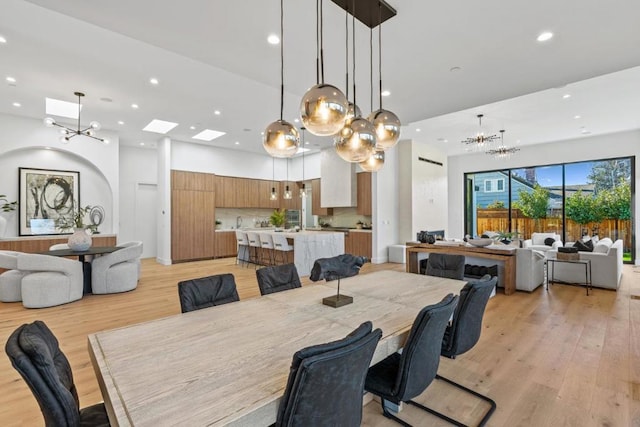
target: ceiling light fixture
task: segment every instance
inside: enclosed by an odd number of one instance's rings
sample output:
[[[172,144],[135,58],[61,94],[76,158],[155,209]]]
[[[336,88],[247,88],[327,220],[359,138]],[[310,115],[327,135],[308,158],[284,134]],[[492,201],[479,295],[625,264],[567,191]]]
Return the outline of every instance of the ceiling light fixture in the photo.
[[[374,126],[376,133],[376,149],[383,151],[393,147],[397,144],[400,135],[401,123],[396,114],[388,110],[383,109],[382,102],[383,93],[382,74],[382,61],[381,57],[382,53],[382,40],[381,31],[382,23],[379,24],[378,31],[378,50],[379,94],[379,109],[373,112],[369,115],[368,119]],[[382,15],[382,6],[379,2],[378,7],[380,22]]]
[[[150,77],[149,83],[153,85],[157,85],[159,84],[159,80],[156,78],[152,77],[151,79]]]
[[[564,94],[562,98],[564,99],[568,99],[572,96],[569,94]]]
[[[273,34],[272,34],[268,36],[267,40],[269,44],[275,45],[280,43],[280,39],[277,35]]]
[[[300,103],[300,116],[305,127],[313,134],[319,136],[327,136],[336,134],[343,128],[348,110],[348,101],[345,95],[336,87],[330,84],[325,84],[324,77],[323,32],[323,0],[316,0],[316,85],[307,90]]]
[[[7,43],[7,39],[5,37],[1,36],[0,37],[0,43],[3,44]]]
[[[288,200],[292,199],[292,193],[289,186],[288,175],[289,158],[286,158],[286,181],[285,190],[283,195],[283,199],[287,199]]]
[[[206,129],[191,137],[194,139],[206,141],[210,141],[226,134],[224,132],[214,130]]]
[[[308,149],[300,148],[300,151],[302,151],[302,186],[301,186],[299,194],[301,198],[306,196],[306,188],[304,180],[305,180],[305,151],[308,151]],[[305,139],[305,132],[306,128],[301,126],[302,136],[301,142],[304,143]]]
[[[215,110],[214,113],[214,115],[221,115],[221,111],[217,110]]]
[[[280,119],[269,124],[265,130],[263,138],[263,146],[267,153],[273,157],[286,158],[293,156],[296,153],[300,143],[298,131],[293,125],[283,119],[284,97],[284,27],[283,0],[280,0],[280,78],[281,82],[280,89]]]
[[[132,105],[131,103],[131,108],[134,109],[138,109],[139,107],[139,105],[134,103]]]
[[[344,125],[336,137],[334,143],[336,151],[341,158],[346,161],[356,163],[362,162],[368,159],[373,153],[376,143],[376,132],[372,123],[358,115],[359,111],[356,99],[356,87],[355,78],[356,74],[355,29],[355,0],[352,3],[354,13],[352,13],[352,37],[353,95],[354,115],[353,117],[345,121]]]
[[[21,103],[17,102],[13,102],[12,106],[13,104],[13,106],[18,108],[21,107]]]
[[[120,125],[124,125],[126,123],[123,121],[118,121],[117,123]]]
[[[270,200],[273,201],[278,199],[278,193],[276,192],[275,183],[275,159],[276,158],[272,157],[272,185],[270,197]]]
[[[546,31],[548,32],[543,32],[537,37],[537,41],[540,42],[542,42],[550,40],[552,37],[553,39],[553,34],[554,33]]]
[[[501,136],[501,145],[495,149],[489,150],[485,153],[493,156],[498,159],[506,159],[512,157],[510,156],[521,149],[514,147],[506,147],[504,144],[504,135],[505,129],[500,130]]]
[[[484,147],[485,143],[491,142],[499,138],[496,134],[485,136],[482,130],[482,119],[484,116],[482,113],[477,115],[479,122],[479,129],[477,135],[473,137],[468,138],[460,142],[468,145],[473,143],[475,148],[480,148]]]
[[[44,119],[44,123],[47,127],[51,127],[55,126],[61,128],[62,135],[60,138],[60,142],[64,143],[68,143],[71,138],[80,135],[88,137],[97,140],[101,142],[108,143],[108,140],[96,137],[94,133],[101,128],[100,122],[94,121],[90,122],[89,127],[82,129],[80,123],[81,102],[81,98],[85,96],[82,92],[74,92],[74,95],[78,97],[78,103],[77,108],[78,114],[77,125],[77,129],[72,129],[57,123],[53,118],[49,117]]]
[[[14,77],[8,76],[7,75],[6,80],[9,83],[16,83],[16,79]]]
[[[144,131],[162,134],[166,134],[177,126],[178,126],[178,123],[170,122],[157,119],[154,119],[146,125],[142,130]]]

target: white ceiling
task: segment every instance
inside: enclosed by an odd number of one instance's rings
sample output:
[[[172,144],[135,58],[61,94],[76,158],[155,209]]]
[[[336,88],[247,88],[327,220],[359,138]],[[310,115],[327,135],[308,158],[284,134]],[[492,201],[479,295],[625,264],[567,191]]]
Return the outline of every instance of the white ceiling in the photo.
[[[279,32],[279,2],[275,0],[243,2],[212,0],[159,1],[97,0],[3,0],[0,33],[8,42],[0,45],[0,112],[43,119],[45,96],[74,102],[73,91],[85,91],[83,121],[99,120],[105,129],[117,131],[123,144],[154,143],[160,136],[140,131],[153,118],[181,123],[168,134],[172,139],[194,142],[190,137],[206,127],[228,133],[209,145],[263,153],[260,132],[279,116],[279,47],[266,44],[267,35]],[[402,136],[442,146],[450,154],[465,153],[459,141],[477,132],[477,113],[485,114],[483,124],[491,134],[504,127],[506,143],[530,144],[581,136],[584,127],[591,135],[640,128],[640,68],[640,38],[640,3],[636,0],[541,0],[537,2],[489,0],[481,2],[426,2],[422,0],[389,0],[399,14],[383,25],[383,86],[392,92],[383,105],[397,114],[405,125]],[[315,0],[286,0],[285,5],[285,119],[294,121],[302,94],[315,83]],[[325,80],[345,89],[344,12],[330,1],[324,0]],[[369,111],[369,29],[356,23],[358,103],[366,115]],[[545,44],[536,42],[536,35],[545,30],[554,31],[555,37]],[[331,138],[307,138],[320,147],[331,145]],[[3,82],[7,75],[17,79],[15,86]],[[149,77],[159,78],[159,86],[148,84]],[[137,111],[130,108],[133,102],[141,105]],[[562,100],[564,92],[573,96]]]

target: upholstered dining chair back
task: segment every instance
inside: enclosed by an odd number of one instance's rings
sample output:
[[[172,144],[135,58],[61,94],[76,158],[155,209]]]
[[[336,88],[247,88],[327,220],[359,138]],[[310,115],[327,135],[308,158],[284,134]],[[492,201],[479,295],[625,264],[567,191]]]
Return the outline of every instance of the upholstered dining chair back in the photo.
[[[423,308],[417,315],[401,354],[394,353],[369,369],[365,385],[366,390],[383,398],[397,404],[404,401],[409,401],[422,393],[435,378],[439,366],[441,342],[445,329],[458,301],[458,297],[450,294],[438,303]]]
[[[93,294],[106,294],[130,291],[136,288],[140,275],[140,260],[143,250],[143,243],[139,241],[123,243],[117,251],[97,257],[92,262],[91,280],[92,290]]]
[[[295,264],[285,264],[276,266],[262,268],[256,271],[256,275],[261,295],[264,295],[301,287],[301,283],[299,277]]]
[[[182,314],[183,313],[237,301],[239,300],[235,279],[233,274],[227,273],[178,282],[178,290]]]
[[[47,427],[105,426],[109,425],[106,412],[103,403],[80,410],[78,396],[69,362],[65,355],[60,349],[56,338],[43,321],[35,321],[34,323],[22,325],[10,335],[5,347],[6,352],[13,366],[21,375],[33,393],[41,409]]]
[[[427,263],[426,275],[462,280],[464,279],[465,256],[463,255],[444,254],[436,253],[430,253]]]
[[[38,308],[49,307],[67,303],[81,299],[83,295],[83,274],[82,263],[76,260],[39,254],[20,253],[17,258],[18,270],[29,271],[22,279],[21,291],[23,305],[28,308]]]
[[[380,329],[372,330],[371,322],[365,322],[345,338],[337,341],[304,348],[294,354],[285,391],[278,410],[276,426],[360,426],[362,418],[362,399],[366,374],[377,344],[382,334]]]
[[[491,294],[497,283],[497,276],[492,277],[487,275],[480,280],[468,282],[460,292],[459,301],[454,314],[452,322],[447,327],[442,343],[441,354],[447,357],[452,358],[469,350],[478,342],[482,328],[482,320],[486,306]]]

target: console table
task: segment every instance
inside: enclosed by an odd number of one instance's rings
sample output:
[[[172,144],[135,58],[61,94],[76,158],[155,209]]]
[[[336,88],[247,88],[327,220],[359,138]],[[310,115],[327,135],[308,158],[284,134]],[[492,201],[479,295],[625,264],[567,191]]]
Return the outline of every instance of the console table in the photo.
[[[515,292],[516,286],[516,248],[507,246],[498,248],[494,247],[480,247],[461,245],[427,244],[416,244],[407,246],[406,253],[406,271],[412,273],[419,273],[419,266],[418,253],[440,253],[462,255],[470,257],[498,260],[503,262],[505,274],[503,279],[505,295],[509,295]]]

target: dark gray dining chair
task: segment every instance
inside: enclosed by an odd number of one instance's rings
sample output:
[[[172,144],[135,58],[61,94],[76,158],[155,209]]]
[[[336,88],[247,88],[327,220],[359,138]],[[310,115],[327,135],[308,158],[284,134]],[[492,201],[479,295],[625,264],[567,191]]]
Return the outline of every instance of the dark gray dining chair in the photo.
[[[426,270],[426,275],[439,277],[452,278],[450,279],[464,280],[465,255],[444,254],[436,253],[431,253],[428,258]]]
[[[402,401],[429,412],[433,411],[411,399],[423,393],[429,385],[436,377],[439,364],[442,339],[448,322],[452,315],[459,298],[450,294],[438,303],[423,308],[418,314],[413,324],[407,340],[401,353],[394,353],[370,368],[365,383],[365,390],[379,396],[382,405],[383,415],[405,426],[410,425],[391,413],[387,407],[387,402],[399,405]]]
[[[382,333],[380,329],[372,330],[372,322],[365,322],[345,338],[338,341],[307,347],[294,354],[285,391],[278,410],[276,425],[289,427],[302,426],[332,426],[357,427],[361,425],[362,415],[362,400],[365,378],[374,352]]]
[[[36,321],[30,324],[24,324],[16,329],[8,338],[5,349],[13,367],[19,372],[31,390],[39,405],[47,427],[70,426],[68,427],[110,426],[103,402],[83,409],[79,409],[79,401],[69,361],[60,349],[56,338],[43,321]]]
[[[295,264],[284,264],[282,265],[267,267],[256,270],[256,275],[261,295],[265,295],[273,293],[302,287]]]
[[[229,273],[216,275],[178,282],[178,290],[181,308],[182,313],[239,301],[239,296],[237,290],[234,275]]]

